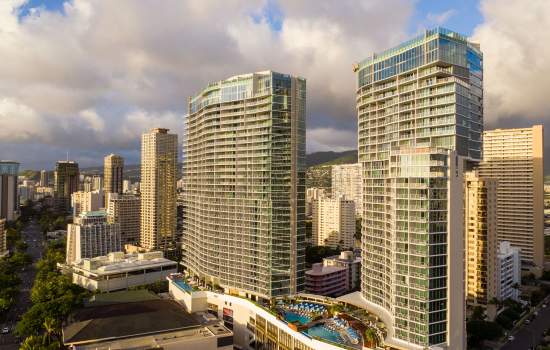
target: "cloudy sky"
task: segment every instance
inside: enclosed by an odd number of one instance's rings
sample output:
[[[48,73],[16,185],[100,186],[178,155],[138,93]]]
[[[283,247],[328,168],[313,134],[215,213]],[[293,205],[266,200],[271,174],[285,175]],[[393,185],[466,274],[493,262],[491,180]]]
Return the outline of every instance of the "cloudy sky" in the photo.
[[[211,0],[0,0],[0,159],[18,159],[25,168],[52,168],[56,160],[68,156],[84,166],[99,165],[106,153],[117,152],[128,158],[127,163],[137,163],[139,158],[139,134],[152,127],[166,127],[178,132],[182,130],[187,98],[207,84],[236,74],[269,69],[302,76],[308,80],[307,152],[356,148],[356,118],[354,106],[355,81],[351,65],[375,52],[392,46],[431,27],[441,25],[468,35],[481,44],[484,53],[486,128],[528,126],[550,120],[550,0],[337,0]]]

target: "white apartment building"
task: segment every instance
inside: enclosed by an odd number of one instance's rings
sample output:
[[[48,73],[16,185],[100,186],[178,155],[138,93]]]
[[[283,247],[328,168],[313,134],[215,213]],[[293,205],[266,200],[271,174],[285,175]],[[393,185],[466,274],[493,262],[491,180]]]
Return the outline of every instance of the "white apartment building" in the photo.
[[[71,204],[73,211],[73,217],[78,217],[81,213],[86,212],[91,212],[98,211],[102,208],[104,208],[104,194],[103,190],[96,190],[89,192],[81,191],[75,192],[71,194]]]
[[[77,284],[86,289],[93,291],[109,292],[113,291],[122,290],[137,286],[150,284],[155,282],[164,281],[168,275],[177,272],[177,262],[165,258],[161,251],[129,254],[121,252],[112,252],[105,256],[101,256],[83,259],[68,266],[72,272],[72,277],[73,283]]]
[[[350,200],[355,201],[356,211],[356,215],[361,218],[362,214],[362,202],[363,204],[362,195],[362,187],[361,166],[360,162],[355,164],[350,164],[336,165],[332,166],[331,183],[332,197],[335,198],[341,195],[343,195]]]
[[[505,300],[509,298],[515,300],[519,300],[519,289],[517,288],[521,283],[521,272],[520,249],[512,246],[510,242],[502,241],[499,245],[499,251],[497,257],[497,274],[500,283],[497,286],[497,298],[500,300]]]
[[[136,245],[139,243],[140,231],[140,218],[141,202],[140,197],[129,194],[110,193],[107,205],[107,221],[110,223],[116,223],[120,224],[120,228],[121,242],[122,246],[129,244]]]
[[[107,223],[107,217],[105,212],[100,211],[98,212],[83,212],[75,219],[75,223],[68,225],[67,232],[67,248],[66,261],[68,265],[79,261],[84,258],[91,258],[104,255],[122,250],[120,235],[120,224],[116,223],[111,224]]]
[[[353,248],[355,240],[354,236],[356,231],[355,214],[355,201],[346,199],[343,195],[333,198],[322,197],[313,201],[312,216],[312,227],[313,245],[345,248]]]

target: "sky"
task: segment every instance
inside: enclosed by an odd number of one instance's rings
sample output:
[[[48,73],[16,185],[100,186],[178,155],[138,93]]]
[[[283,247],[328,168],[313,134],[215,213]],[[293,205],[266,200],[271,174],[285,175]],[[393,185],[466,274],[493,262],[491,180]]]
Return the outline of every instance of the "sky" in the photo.
[[[307,152],[356,149],[355,79],[352,64],[421,33],[427,28],[443,26],[466,35],[480,44],[484,55],[485,129],[501,127],[526,127],[550,120],[550,47],[547,36],[550,31],[550,0],[302,0],[232,0],[226,1],[163,0],[0,0],[0,159],[19,160],[23,168],[52,169],[56,160],[68,158],[78,161],[81,167],[100,165],[105,154],[118,153],[127,158],[127,164],[139,164],[140,134],[153,127],[166,127],[181,135],[189,98],[208,84],[238,74],[269,69],[307,78]],[[546,146],[546,154],[550,156],[550,147]]]

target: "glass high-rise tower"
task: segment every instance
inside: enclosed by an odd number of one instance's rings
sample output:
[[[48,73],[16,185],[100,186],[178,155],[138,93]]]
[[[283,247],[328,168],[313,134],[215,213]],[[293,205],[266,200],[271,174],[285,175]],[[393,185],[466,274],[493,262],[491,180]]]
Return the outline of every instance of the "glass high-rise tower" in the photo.
[[[183,263],[190,274],[203,281],[250,298],[267,298],[295,293],[303,288],[305,263],[305,129],[306,81],[301,78],[269,71],[236,76],[210,84],[189,100],[189,112],[185,125],[183,181],[184,189]]]
[[[455,349],[465,348],[464,305],[464,266],[463,171],[480,159],[483,122],[482,54],[478,45],[470,42],[463,35],[438,27],[394,48],[371,56],[354,67],[357,74],[357,94],[359,161],[362,165],[363,184],[362,275],[362,294],[369,307],[380,315],[389,328],[387,341],[403,347],[422,349],[436,344]]]

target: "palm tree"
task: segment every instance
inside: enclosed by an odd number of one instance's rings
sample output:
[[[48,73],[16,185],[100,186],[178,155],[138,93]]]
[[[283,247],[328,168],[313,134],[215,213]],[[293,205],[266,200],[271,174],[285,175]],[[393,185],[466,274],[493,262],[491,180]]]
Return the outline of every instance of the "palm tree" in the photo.
[[[43,347],[43,338],[39,336],[32,335],[28,337],[27,337],[21,345],[19,350],[41,350]]]
[[[378,337],[376,332],[373,328],[369,328],[365,331],[364,336],[364,340],[367,346],[368,347],[372,348],[377,346],[378,341]]]
[[[43,321],[43,326],[46,332],[44,335],[44,340],[46,344],[47,345],[51,344],[53,339],[52,336],[56,336],[57,334],[57,321],[52,318],[48,317]]]

